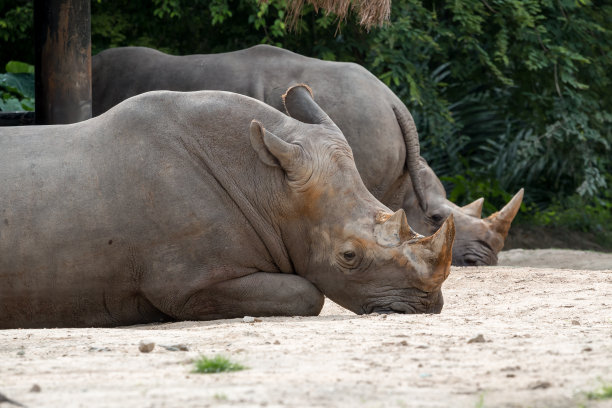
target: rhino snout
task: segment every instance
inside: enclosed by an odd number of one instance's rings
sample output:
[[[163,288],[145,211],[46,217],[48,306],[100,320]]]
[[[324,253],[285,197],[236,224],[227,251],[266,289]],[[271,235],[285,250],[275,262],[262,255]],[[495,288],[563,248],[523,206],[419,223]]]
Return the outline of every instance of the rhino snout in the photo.
[[[415,301],[396,301],[386,304],[382,304],[379,300],[376,305],[375,305],[364,308],[364,313],[369,313],[392,314],[396,313],[401,314],[417,314],[421,313],[430,314],[440,314],[443,307],[443,296],[441,290],[437,290],[437,291],[429,293],[424,297],[420,296]]]

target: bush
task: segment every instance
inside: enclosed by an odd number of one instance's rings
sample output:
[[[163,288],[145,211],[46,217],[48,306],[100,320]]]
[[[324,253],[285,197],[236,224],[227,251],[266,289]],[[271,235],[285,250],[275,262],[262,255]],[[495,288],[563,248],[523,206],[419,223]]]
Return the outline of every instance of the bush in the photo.
[[[0,74],[0,111],[10,112],[19,111],[34,111],[34,66],[24,63],[15,61],[11,61],[6,64],[6,73]]]

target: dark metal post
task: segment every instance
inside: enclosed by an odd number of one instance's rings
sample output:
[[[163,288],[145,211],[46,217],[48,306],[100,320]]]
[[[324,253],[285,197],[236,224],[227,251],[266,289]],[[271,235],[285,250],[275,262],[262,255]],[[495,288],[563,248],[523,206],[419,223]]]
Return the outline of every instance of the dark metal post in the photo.
[[[90,0],[34,0],[35,53],[35,110],[36,124],[54,124],[73,123],[91,118],[92,113],[91,62],[91,31]]]

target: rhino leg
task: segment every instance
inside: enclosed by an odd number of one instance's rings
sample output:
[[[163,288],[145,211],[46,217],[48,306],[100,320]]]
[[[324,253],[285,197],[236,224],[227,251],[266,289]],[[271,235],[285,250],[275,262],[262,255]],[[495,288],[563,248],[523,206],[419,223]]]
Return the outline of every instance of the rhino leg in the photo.
[[[246,315],[253,316],[313,316],[318,315],[322,308],[324,301],[324,295],[309,281],[299,276],[288,274],[259,272],[239,278],[222,282],[191,295],[176,318],[183,320],[205,320],[242,317]]]

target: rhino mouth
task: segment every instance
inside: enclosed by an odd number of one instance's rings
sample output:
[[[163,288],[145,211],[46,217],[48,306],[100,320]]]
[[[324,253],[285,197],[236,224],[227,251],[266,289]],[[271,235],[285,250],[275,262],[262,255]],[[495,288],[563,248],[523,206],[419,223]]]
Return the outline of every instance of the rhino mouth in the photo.
[[[490,246],[490,245],[483,241],[476,241],[465,244],[460,242],[456,243],[453,250],[452,264],[456,266],[478,266],[497,265],[498,261],[497,254]]]
[[[437,294],[431,294],[425,298],[421,298],[416,302],[394,302],[383,305],[375,305],[363,308],[363,313],[367,314],[371,313],[388,314],[437,314],[441,313],[443,305],[443,299],[441,293]]]

